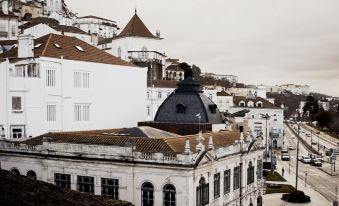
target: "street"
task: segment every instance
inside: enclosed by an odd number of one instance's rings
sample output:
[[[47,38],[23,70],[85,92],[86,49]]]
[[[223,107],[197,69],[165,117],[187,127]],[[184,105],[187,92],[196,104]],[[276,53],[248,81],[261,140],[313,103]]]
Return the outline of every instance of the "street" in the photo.
[[[303,162],[299,161],[299,178],[304,180],[307,175],[306,183],[309,185],[321,194],[330,201],[337,199],[337,187],[339,187],[339,175],[332,176],[317,167],[302,163]],[[290,161],[281,161],[281,156],[279,151],[278,153],[278,164],[285,168],[285,172],[295,174],[296,170],[297,149],[289,151],[291,157]],[[287,147],[290,145],[294,145],[297,146],[297,139],[290,129],[285,125],[285,135],[284,146]],[[311,152],[300,142],[299,156],[303,155],[307,155]],[[326,148],[335,147],[325,140],[319,138],[319,145],[325,145]],[[311,137],[307,137],[306,134],[307,132],[303,129],[300,130],[306,132],[300,132],[302,138],[306,138],[307,142],[311,143]],[[331,165],[327,162],[324,161],[322,166],[325,170],[326,167],[330,172]],[[325,154],[323,147],[319,147],[319,153]],[[317,141],[318,145],[318,137],[315,136],[313,141]],[[317,150],[317,145],[312,147]],[[301,180],[298,185],[302,184]],[[295,181],[292,185],[295,186]]]

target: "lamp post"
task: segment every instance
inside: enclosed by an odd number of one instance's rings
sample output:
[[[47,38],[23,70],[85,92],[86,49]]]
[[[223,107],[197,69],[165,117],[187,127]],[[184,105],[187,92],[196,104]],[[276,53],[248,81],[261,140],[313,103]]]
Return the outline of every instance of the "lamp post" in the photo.
[[[262,118],[264,118],[266,121],[266,144],[265,159],[267,163],[268,146],[268,136],[269,138],[268,133],[269,133],[268,130],[268,121],[270,118],[271,117],[267,114],[261,114]],[[270,144],[271,148],[270,150],[271,162],[270,166],[271,164],[271,171],[272,175],[274,171],[273,158],[273,141],[271,137],[271,142]]]
[[[298,168],[299,165],[298,164],[299,160],[298,162],[299,150],[299,143],[300,135],[299,137],[300,133],[300,122],[297,123],[298,127],[298,132],[297,136],[298,134],[297,140],[298,138],[297,145],[297,151],[296,166],[296,177],[295,188],[297,191],[298,187],[298,171],[299,173]]]

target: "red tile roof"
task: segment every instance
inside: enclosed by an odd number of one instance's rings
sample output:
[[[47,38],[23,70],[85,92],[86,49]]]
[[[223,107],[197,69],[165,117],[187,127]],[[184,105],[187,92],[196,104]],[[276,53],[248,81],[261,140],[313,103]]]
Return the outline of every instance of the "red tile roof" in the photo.
[[[134,36],[143,37],[154,38],[158,38],[151,33],[136,13],[131,19],[126,26],[118,36],[118,37],[127,36]]]
[[[77,38],[61,35],[54,34],[50,34],[34,40],[35,45],[42,44],[42,45],[34,49],[34,57],[41,57],[39,56],[54,58],[59,58],[63,57],[64,59],[90,62],[107,64],[127,66],[131,66],[138,67],[133,64],[120,59],[97,48]],[[17,52],[18,48],[14,48],[10,50],[1,54],[0,55],[0,59],[11,58],[17,58],[18,56]],[[85,51],[80,51],[74,46],[79,46]],[[55,44],[59,44],[60,48],[56,48]]]
[[[222,92],[217,92],[217,96],[233,96],[228,93],[224,91],[220,91]]]
[[[152,87],[154,85],[155,88],[177,88],[178,81],[172,80],[153,80],[151,84],[151,82],[148,82],[147,86],[150,87]]]
[[[64,143],[84,144],[99,145],[104,145],[119,146],[123,147],[128,144],[132,144],[136,146],[136,151],[143,152],[147,152],[171,154],[182,154],[184,150],[186,137],[190,140],[191,151],[195,153],[196,139],[196,135],[181,136],[175,137],[152,138],[119,134],[118,132],[124,129],[115,129],[113,130],[99,130],[93,131],[71,132],[49,133],[27,140],[23,143],[31,145],[41,145],[44,137],[49,138],[51,142]],[[226,146],[232,144],[235,140],[239,140],[240,136],[240,133],[231,131],[219,131],[221,132],[208,133],[204,133],[203,136],[205,138],[204,143],[207,149],[209,137],[212,136],[215,149],[216,148]]]

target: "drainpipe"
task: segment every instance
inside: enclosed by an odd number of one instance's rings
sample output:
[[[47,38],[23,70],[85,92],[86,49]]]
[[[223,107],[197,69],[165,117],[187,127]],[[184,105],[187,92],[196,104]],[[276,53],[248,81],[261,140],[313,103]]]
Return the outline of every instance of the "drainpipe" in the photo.
[[[8,140],[10,138],[10,134],[9,121],[10,110],[9,109],[9,93],[8,89],[9,75],[9,61],[7,57],[6,59],[5,70],[5,82],[6,80],[5,87],[5,100],[6,104],[5,109],[7,114],[4,116],[6,116],[5,121],[5,126],[4,124],[6,131],[5,129],[5,134]]]

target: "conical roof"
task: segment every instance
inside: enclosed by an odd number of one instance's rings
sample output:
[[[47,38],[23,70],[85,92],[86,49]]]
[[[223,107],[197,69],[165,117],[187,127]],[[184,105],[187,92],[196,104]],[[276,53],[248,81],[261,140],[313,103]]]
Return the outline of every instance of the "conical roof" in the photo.
[[[135,12],[134,16],[133,16],[126,26],[118,36],[134,36],[152,38],[159,38],[155,36],[148,30],[148,29],[143,22]]]

